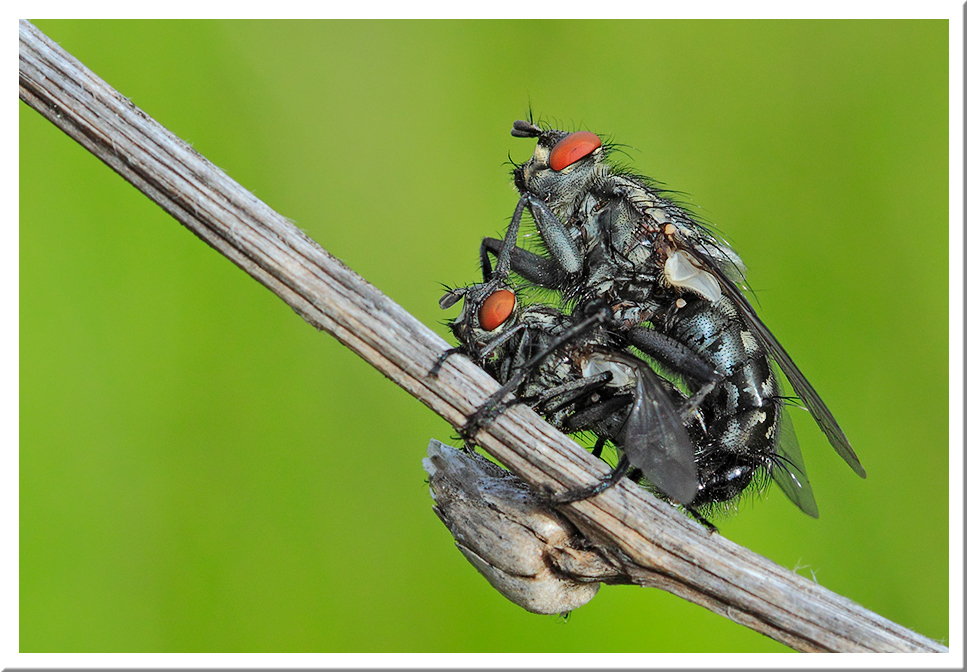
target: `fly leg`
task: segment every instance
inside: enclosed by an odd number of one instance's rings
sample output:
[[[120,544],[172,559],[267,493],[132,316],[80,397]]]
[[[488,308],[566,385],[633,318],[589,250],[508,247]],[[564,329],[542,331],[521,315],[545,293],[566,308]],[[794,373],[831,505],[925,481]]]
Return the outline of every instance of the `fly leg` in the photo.
[[[547,499],[554,504],[566,504],[584,500],[594,496],[616,485],[629,471],[630,465],[628,457],[623,454],[615,468],[597,483],[584,487],[550,495]]]
[[[571,232],[557,217],[549,208],[544,201],[528,193],[528,206],[546,248],[549,254],[566,274],[576,274],[583,270],[584,256]]]
[[[528,372],[522,368],[503,385],[497,392],[493,394],[470,416],[460,432],[466,441],[471,442],[478,432],[484,429],[503,412],[512,405],[513,401],[505,401],[506,397],[517,390],[526,378]]]
[[[625,334],[629,343],[662,364],[701,384],[700,388],[691,396],[686,405],[685,412],[697,409],[706,395],[714,389],[724,378],[708,361],[687,345],[676,339],[654,329],[639,326],[631,329]]]
[[[570,381],[544,391],[537,397],[534,407],[540,409],[543,415],[551,415],[570,405],[574,404],[581,399],[586,398],[595,391],[607,385],[613,378],[611,372],[606,371],[599,374]],[[582,425],[570,431],[578,431],[587,425]]]
[[[514,246],[511,250],[510,257],[510,270],[519,275],[529,282],[550,289],[561,289],[564,285],[566,278],[566,274],[563,269],[552,260],[541,256],[522,248]],[[499,256],[505,246],[505,240],[487,237],[483,239],[480,251],[480,257],[485,279],[489,278],[493,273],[490,260],[490,255]]]
[[[553,288],[560,287],[563,274],[575,274],[583,270],[584,254],[568,230],[541,199],[528,192],[521,196],[503,241],[485,239],[481,247],[481,260],[485,281],[504,281],[511,270],[518,272],[532,281]],[[551,259],[543,259],[516,246],[523,212],[525,207],[530,211]],[[491,269],[489,258],[491,251],[497,254],[497,264]],[[528,271],[534,271],[537,276],[533,279],[527,276]]]
[[[574,414],[565,422],[565,429],[569,431],[577,431],[594,428],[599,423],[620,413],[635,401],[632,394],[622,394],[597,403]],[[628,472],[631,465],[628,456],[623,452],[617,465],[597,483],[559,493],[549,493],[548,500],[555,504],[570,503],[587,499],[603,492],[616,484]],[[599,435],[592,453],[599,458],[606,441],[614,437]]]
[[[604,447],[608,441],[603,437],[598,437],[592,450],[592,455],[595,457],[600,458]]]
[[[530,195],[526,194],[519,199],[500,250],[497,255],[497,260],[495,265],[492,269],[486,252],[481,247],[481,261],[486,289],[484,294],[489,295],[499,284],[507,279],[511,270],[511,258],[516,245],[524,209],[528,206]]]
[[[608,399],[599,401],[579,411],[574,412],[563,424],[567,432],[574,432],[592,429],[606,440],[615,438],[609,431],[600,429],[600,424],[610,419],[627,415],[628,407],[635,401],[633,393],[617,394]],[[617,423],[616,433],[624,423],[623,416]]]
[[[443,364],[449,357],[455,354],[462,354],[479,366],[489,355],[506,341],[511,339],[518,331],[526,331],[530,326],[526,324],[518,324],[491,342],[485,347],[472,351],[465,346],[460,346],[448,349],[439,357],[427,374],[430,377],[436,377]]]
[[[454,347],[446,350],[434,363],[427,375],[432,378],[435,378],[438,374],[440,369],[447,359],[453,355],[458,354],[469,355],[464,347]]]
[[[427,374],[430,377],[436,377],[445,361],[454,354],[462,354],[475,363],[479,365],[494,351],[515,335],[519,331],[528,329],[529,325],[521,323],[508,330],[481,348],[469,346],[465,344],[445,351],[436,361]],[[448,290],[439,301],[441,308],[445,309],[451,307],[462,297],[467,304],[471,312],[477,312],[482,302],[481,295],[485,298],[490,295],[481,291],[486,289],[486,283]]]
[[[712,533],[718,533],[718,528],[712,523],[693,506],[689,505],[682,505],[683,510],[694,518],[698,522]],[[642,473],[639,469],[631,469],[628,475],[630,479],[637,482],[642,480],[644,477]]]
[[[497,392],[490,396],[478,410],[471,415],[462,430],[463,437],[471,440],[477,433],[491,423],[509,404],[503,400],[510,394],[517,391],[526,378],[540,367],[552,353],[564,345],[587,334],[594,329],[611,320],[611,312],[607,306],[602,306],[600,310],[594,312],[580,322],[571,326],[551,341],[543,351],[535,355],[521,365],[512,376]]]
[[[699,523],[709,530],[710,533],[718,533],[718,528],[693,507],[689,505],[684,507],[685,511],[694,518]]]
[[[629,343],[669,368],[680,372],[690,377],[705,382],[716,382],[724,378],[709,362],[690,347],[680,341],[654,329],[639,326],[629,330],[626,334]]]

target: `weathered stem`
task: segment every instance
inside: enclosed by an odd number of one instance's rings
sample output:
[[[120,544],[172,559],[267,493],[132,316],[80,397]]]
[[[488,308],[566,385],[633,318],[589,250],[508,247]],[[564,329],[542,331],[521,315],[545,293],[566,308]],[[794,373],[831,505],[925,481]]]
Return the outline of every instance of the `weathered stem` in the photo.
[[[464,357],[451,357],[436,378],[426,375],[448,344],[220,170],[122,96],[29,23],[20,22],[20,98],[111,167],[190,230],[284,300],[313,327],[326,330],[457,428],[499,386]],[[699,526],[640,488],[622,483],[598,497],[560,508],[603,556],[639,585],[662,588],[802,651],[946,651],[943,646],[883,618]],[[498,418],[477,440],[484,449],[531,484],[572,487],[592,481],[604,474],[603,464],[524,407],[517,407]]]

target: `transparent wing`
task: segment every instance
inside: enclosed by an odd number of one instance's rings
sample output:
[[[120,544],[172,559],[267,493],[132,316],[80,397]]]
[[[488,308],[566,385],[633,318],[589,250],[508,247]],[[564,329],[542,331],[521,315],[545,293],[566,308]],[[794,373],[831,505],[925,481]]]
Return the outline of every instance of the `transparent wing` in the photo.
[[[805,468],[803,459],[791,420],[785,406],[782,411],[780,442],[778,448],[778,459],[772,464],[772,477],[790,500],[805,513],[817,519],[819,512]]]
[[[739,289],[716,264],[700,251],[693,249],[689,251],[704,264],[705,268],[717,278],[723,291],[735,304],[749,326],[788,378],[796,394],[800,398],[828,439],[835,450],[860,477],[865,478],[866,473],[845,435],[828,408],[782,346],[768,328],[763,324],[746,298]]]
[[[693,446],[684,426],[678,405],[673,401],[663,386],[660,378],[647,364],[638,358],[620,353],[610,353],[614,358],[631,366],[637,371],[633,405],[620,436],[622,449],[633,466],[639,468],[649,481],[672,499],[683,504],[689,504],[694,498],[698,489],[698,480]]]

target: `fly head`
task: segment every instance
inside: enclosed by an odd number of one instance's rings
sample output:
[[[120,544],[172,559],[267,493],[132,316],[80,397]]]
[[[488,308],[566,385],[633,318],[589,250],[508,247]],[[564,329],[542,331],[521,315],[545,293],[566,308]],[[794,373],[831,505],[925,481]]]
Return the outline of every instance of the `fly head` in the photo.
[[[515,186],[521,194],[530,193],[545,201],[562,221],[569,219],[575,207],[583,201],[595,180],[606,167],[606,150],[599,136],[588,131],[567,132],[555,129],[542,129],[530,122],[516,121],[512,133],[515,137],[536,137],[538,141],[531,158],[514,169]]]

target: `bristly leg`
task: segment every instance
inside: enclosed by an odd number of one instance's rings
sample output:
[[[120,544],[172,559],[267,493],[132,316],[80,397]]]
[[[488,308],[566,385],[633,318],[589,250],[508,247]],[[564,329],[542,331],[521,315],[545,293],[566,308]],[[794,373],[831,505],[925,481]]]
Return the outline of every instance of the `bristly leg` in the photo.
[[[601,493],[617,484],[629,471],[630,463],[626,455],[622,455],[616,467],[608,474],[601,478],[598,483],[558,493],[549,493],[547,497],[548,501],[553,504],[567,504],[585,500]]]

